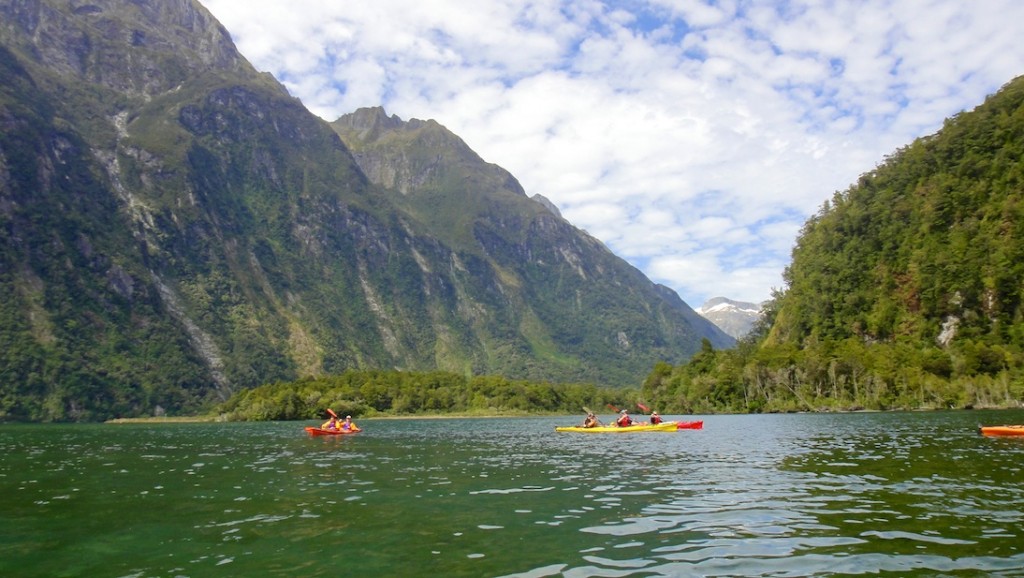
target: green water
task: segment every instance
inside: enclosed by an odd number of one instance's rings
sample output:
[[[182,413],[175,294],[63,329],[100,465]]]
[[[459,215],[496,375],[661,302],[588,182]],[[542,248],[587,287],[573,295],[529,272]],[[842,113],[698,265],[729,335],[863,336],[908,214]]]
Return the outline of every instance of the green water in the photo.
[[[705,416],[705,430],[668,433],[592,435],[553,432],[553,426],[576,422],[580,417],[477,420],[364,420],[359,435],[309,438],[301,423],[30,426],[0,426],[0,576],[425,576],[808,576],[813,575],[1024,576],[1024,439],[985,438],[976,433],[977,424],[1024,423],[1024,411],[813,415]]]

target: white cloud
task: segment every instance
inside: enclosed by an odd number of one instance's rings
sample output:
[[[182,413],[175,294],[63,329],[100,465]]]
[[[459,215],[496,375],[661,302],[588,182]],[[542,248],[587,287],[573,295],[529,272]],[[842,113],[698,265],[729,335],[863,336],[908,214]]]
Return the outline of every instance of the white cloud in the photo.
[[[503,166],[521,181],[529,194],[541,193],[555,203],[569,220],[597,237],[652,278],[675,289],[695,308],[714,295],[759,302],[779,286],[795,236],[809,215],[895,149],[940,128],[944,118],[975,105],[1024,70],[1024,4],[1015,0],[860,0],[795,0],[780,4],[770,0],[605,0],[439,0],[426,3],[416,0],[332,3],[315,0],[202,0],[231,33],[242,53],[259,69],[273,73],[315,113],[330,121],[359,107],[380,105],[403,118],[435,119],[460,136],[486,160]]]

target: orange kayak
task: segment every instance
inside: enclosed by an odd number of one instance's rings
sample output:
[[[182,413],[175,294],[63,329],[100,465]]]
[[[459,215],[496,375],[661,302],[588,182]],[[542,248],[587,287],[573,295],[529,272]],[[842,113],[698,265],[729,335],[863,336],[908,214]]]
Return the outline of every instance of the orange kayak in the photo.
[[[1002,426],[980,426],[979,431],[982,435],[991,436],[1024,436],[1024,425],[1004,425]]]
[[[319,427],[305,427],[305,431],[309,433],[311,436],[332,435],[341,435],[358,433],[362,430],[358,428],[350,430],[340,430],[336,429],[332,430],[317,428]]]

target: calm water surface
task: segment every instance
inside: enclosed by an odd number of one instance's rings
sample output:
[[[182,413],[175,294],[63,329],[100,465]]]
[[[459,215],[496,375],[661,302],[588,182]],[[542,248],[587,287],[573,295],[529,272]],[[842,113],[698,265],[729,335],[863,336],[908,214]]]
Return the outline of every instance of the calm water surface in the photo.
[[[310,439],[298,423],[29,426],[0,426],[0,576],[459,576],[794,576],[827,575],[954,576],[1024,576],[1024,439],[981,437],[977,424],[1024,423],[1024,411],[815,415],[705,416],[705,430],[664,433],[594,435],[553,432],[553,426],[579,421],[579,416],[558,418],[361,421],[363,434]]]

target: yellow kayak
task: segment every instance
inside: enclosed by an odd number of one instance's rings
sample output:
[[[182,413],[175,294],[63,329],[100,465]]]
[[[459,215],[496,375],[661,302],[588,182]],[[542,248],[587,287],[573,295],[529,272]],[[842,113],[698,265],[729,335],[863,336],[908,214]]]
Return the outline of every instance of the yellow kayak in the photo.
[[[624,433],[661,431],[668,432],[673,432],[677,430],[677,423],[673,421],[654,425],[648,424],[633,425],[628,427],[610,426],[601,426],[586,428],[579,426],[558,426],[554,428],[556,432],[604,433]]]

